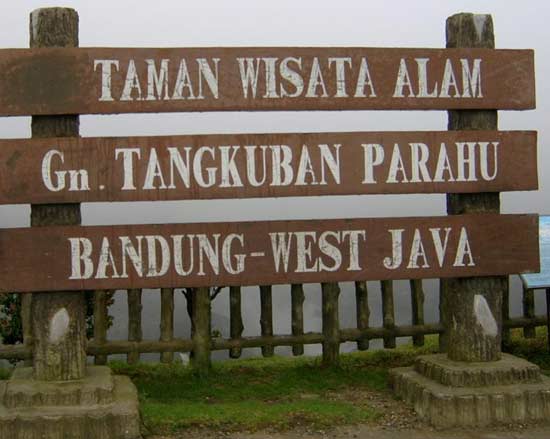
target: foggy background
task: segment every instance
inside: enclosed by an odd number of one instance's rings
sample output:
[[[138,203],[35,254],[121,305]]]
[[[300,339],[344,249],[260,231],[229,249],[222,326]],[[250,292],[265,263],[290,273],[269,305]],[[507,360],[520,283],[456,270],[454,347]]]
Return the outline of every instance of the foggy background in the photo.
[[[538,130],[539,191],[502,193],[502,213],[529,213],[550,214],[550,151],[546,145],[550,136],[550,89],[546,81],[550,74],[550,29],[548,25],[550,3],[542,0],[506,1],[450,1],[432,0],[377,2],[368,1],[280,0],[268,3],[260,0],[143,1],[113,0],[74,0],[56,4],[42,1],[19,0],[0,2],[0,48],[28,48],[29,34],[29,13],[38,7],[63,6],[75,8],[80,16],[80,47],[328,46],[391,47],[445,47],[445,18],[457,12],[490,13],[493,17],[497,48],[535,49],[537,89],[537,110],[521,112],[499,111],[499,130]],[[445,215],[445,195],[373,195],[266,199],[82,204],[83,225],[146,223],[168,223],[256,220]],[[442,111],[372,111],[324,112],[255,112],[182,113],[94,116],[81,116],[81,136],[135,136],[238,133],[412,130],[446,130],[447,114]],[[288,286],[274,287],[274,333],[290,333],[290,294]],[[304,312],[305,331],[321,331],[320,285],[306,285]],[[259,294],[257,288],[245,288],[243,292],[244,335],[259,334]],[[155,339],[159,336],[159,293],[143,292],[144,338]],[[26,206],[0,206],[0,228],[29,226],[30,207]],[[30,117],[0,118],[0,138],[30,138]],[[126,295],[118,293],[110,313],[116,317],[109,339],[125,338],[127,330]],[[407,281],[397,281],[395,285],[396,324],[410,323],[410,299]],[[353,284],[343,283],[340,301],[341,327],[355,326]],[[228,293],[226,289],[213,302],[213,328],[228,336]],[[183,294],[176,292],[175,337],[189,337],[189,324]],[[425,311],[427,323],[438,320],[437,280],[424,281],[426,293]],[[379,285],[369,281],[372,326],[382,325]],[[516,277],[511,284],[516,297],[511,302],[513,316],[521,312],[520,283]],[[536,295],[538,313],[542,311],[542,294]],[[319,347],[306,347],[306,353],[318,353]],[[346,344],[341,350],[353,349],[355,344]],[[276,348],[280,354],[288,351],[283,348]]]

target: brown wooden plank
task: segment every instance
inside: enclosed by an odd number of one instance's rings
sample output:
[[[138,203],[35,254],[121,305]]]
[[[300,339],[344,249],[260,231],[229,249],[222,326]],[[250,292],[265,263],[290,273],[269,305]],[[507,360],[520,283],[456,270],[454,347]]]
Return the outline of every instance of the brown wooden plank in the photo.
[[[313,220],[218,223],[103,226],[79,227],[75,226],[10,229],[0,230],[0,291],[31,291],[133,288],[192,287],[215,285],[264,285],[294,283],[477,276],[539,271],[538,220],[537,215],[519,215],[471,214],[446,217],[425,217]],[[398,242],[401,237],[403,251],[401,264],[397,263],[392,248],[400,249]],[[438,257],[437,248],[446,249]],[[283,256],[288,248],[288,260]]]
[[[5,49],[0,51],[0,115],[79,114],[106,113],[260,110],[459,109],[526,109],[535,107],[534,57],[532,50],[374,48],[244,48],[119,48]],[[252,85],[257,75],[256,87]]]
[[[537,134],[531,131],[446,131],[442,132],[371,132],[292,134],[250,134],[114,138],[73,138],[0,140],[0,204],[89,202],[96,201],[144,201],[190,199],[404,193],[484,192],[537,189]]]

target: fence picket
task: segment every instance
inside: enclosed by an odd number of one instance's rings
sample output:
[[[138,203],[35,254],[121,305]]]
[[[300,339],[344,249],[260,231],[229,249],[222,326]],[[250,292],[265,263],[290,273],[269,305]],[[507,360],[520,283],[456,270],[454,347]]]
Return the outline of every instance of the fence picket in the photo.
[[[161,297],[161,309],[160,332],[160,341],[171,341],[173,338],[174,314],[174,289],[170,288],[162,288],[160,293]],[[163,363],[169,363],[173,362],[174,354],[173,352],[162,352],[160,356],[160,361]]]
[[[534,292],[535,291],[531,289],[523,288],[523,314],[525,318],[531,319],[535,317]],[[525,338],[535,338],[535,326],[528,326],[523,329],[523,333]]]
[[[324,340],[323,345],[322,362],[324,366],[333,366],[339,364],[340,327],[339,329],[339,299],[340,289],[338,283],[322,283],[322,324]]]
[[[260,319],[261,333],[262,337],[269,337],[273,336],[273,326],[272,303],[272,288],[270,284],[265,286],[260,286],[260,298],[261,314]],[[274,347],[270,345],[262,346],[262,355],[265,357],[271,357],[274,353]]]
[[[134,342],[138,342],[142,340],[142,289],[129,289],[127,293],[128,299],[128,341]],[[138,362],[140,357],[139,352],[129,352],[127,355],[127,360],[128,364],[134,364]]]
[[[391,280],[385,280],[381,282],[382,304],[383,323],[383,327],[387,329],[395,329],[394,310],[393,283]],[[383,338],[383,342],[384,348],[396,348],[396,341],[395,336],[389,336]]]
[[[229,291],[230,299],[229,297],[230,305],[230,339],[237,339],[241,338],[244,327],[242,318],[241,299],[241,287],[236,286],[234,287],[230,287]],[[239,358],[242,352],[242,348],[231,348],[229,351],[230,358]]]
[[[94,322],[93,335],[94,342],[101,346],[105,344],[107,340],[107,301],[108,291],[102,290],[98,290],[94,292],[94,299],[93,322]],[[105,365],[107,362],[107,355],[95,355],[94,362],[97,365]]]
[[[305,298],[302,284],[291,284],[291,325],[292,335],[296,337],[301,337],[304,333],[303,306]],[[294,356],[304,355],[304,344],[292,344],[292,351]]]
[[[193,289],[192,311],[193,327],[194,328],[192,338],[193,340],[192,365],[196,373],[203,375],[207,373],[210,367],[211,337],[211,311],[210,288],[206,287],[202,287]]]
[[[509,307],[510,303],[509,299],[510,293],[510,282],[506,282],[506,290],[503,295],[502,300],[502,318],[503,322],[509,321],[510,317],[510,312]],[[504,323],[501,331],[502,331],[502,345],[504,346],[508,345],[510,341],[510,337],[511,333],[509,328],[504,327]]]
[[[412,310],[412,324],[416,326],[417,325],[424,325],[424,294],[422,280],[420,279],[414,279],[410,281],[411,294]],[[424,335],[417,335],[413,337],[413,346],[423,346],[425,341]]]
[[[356,322],[357,328],[361,331],[367,329],[369,326],[370,311],[368,301],[368,291],[367,282],[363,281],[357,281],[355,284],[356,308]],[[368,350],[369,346],[369,339],[366,337],[362,337],[357,342],[357,347],[359,351]]]

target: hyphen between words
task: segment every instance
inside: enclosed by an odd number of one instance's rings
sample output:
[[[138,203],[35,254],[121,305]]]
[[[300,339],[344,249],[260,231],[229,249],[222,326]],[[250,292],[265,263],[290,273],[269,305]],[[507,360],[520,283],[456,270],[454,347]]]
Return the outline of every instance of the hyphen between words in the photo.
[[[239,57],[235,59],[242,88],[242,96],[247,99],[310,98],[362,98],[377,97],[377,87],[370,70],[367,57],[361,57],[359,61],[354,63],[351,57],[307,57],[287,57],[280,59],[276,57]],[[99,72],[101,83],[98,101],[171,100],[220,98],[220,62],[220,58],[199,58],[191,59],[181,58],[174,78],[169,76],[171,59],[153,59],[121,61],[117,59],[94,59],[94,70]],[[451,59],[447,58],[441,77],[431,79],[429,71],[430,57],[419,57],[412,60],[401,58],[396,73],[384,72],[395,76],[392,98],[482,98],[482,60],[478,58],[471,60],[461,57],[459,65],[454,65]],[[115,90],[113,79],[114,75],[121,76],[123,85]],[[143,75],[140,63],[145,63],[147,75]],[[259,90],[259,84],[264,84],[263,90]]]
[[[349,271],[362,271],[369,256],[369,237],[366,230],[336,230],[279,232],[268,233],[247,239],[246,233],[196,233],[165,235],[103,236],[94,244],[91,239],[84,237],[71,237],[67,239],[71,256],[70,280],[91,279],[160,277],[164,276],[195,277],[219,275],[236,275],[255,268],[246,266],[248,260],[261,261],[262,270],[272,273],[295,273]],[[386,252],[376,263],[381,265],[387,270],[406,269],[426,269],[432,267],[472,267],[476,265],[466,226],[456,227],[438,227],[406,229],[387,229]],[[252,246],[258,246],[263,251],[252,251]]]

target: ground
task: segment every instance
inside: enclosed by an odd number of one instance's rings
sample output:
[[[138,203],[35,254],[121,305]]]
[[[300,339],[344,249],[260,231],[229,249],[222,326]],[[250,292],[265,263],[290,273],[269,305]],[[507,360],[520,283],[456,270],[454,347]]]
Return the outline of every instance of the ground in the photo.
[[[545,424],[513,424],[491,429],[463,429],[439,431],[420,421],[410,406],[395,398],[388,388],[388,369],[411,364],[417,355],[437,351],[437,340],[427,336],[425,347],[402,346],[396,349],[354,353],[341,355],[339,366],[322,367],[319,358],[305,357],[290,358],[286,357],[258,358],[217,362],[207,374],[198,374],[192,368],[179,364],[142,363],[135,365],[120,363],[109,364],[115,373],[130,376],[138,389],[144,436],[149,439],[197,439],[202,438],[259,439],[329,438],[338,439],[364,438],[369,439],[550,439],[550,420]],[[546,375],[550,374],[550,360],[545,333],[540,327],[536,339],[524,339],[518,330],[505,350],[538,364]],[[0,378],[9,376],[7,371],[0,372]]]
[[[550,435],[550,428],[531,428],[519,430],[495,429],[481,431],[477,430],[464,430],[436,431],[426,427],[402,430],[384,429],[380,427],[365,425],[337,427],[329,431],[311,431],[298,429],[287,432],[278,432],[264,431],[253,433],[226,433],[207,430],[194,430],[171,436],[151,436],[147,439],[229,439],[548,439]]]

